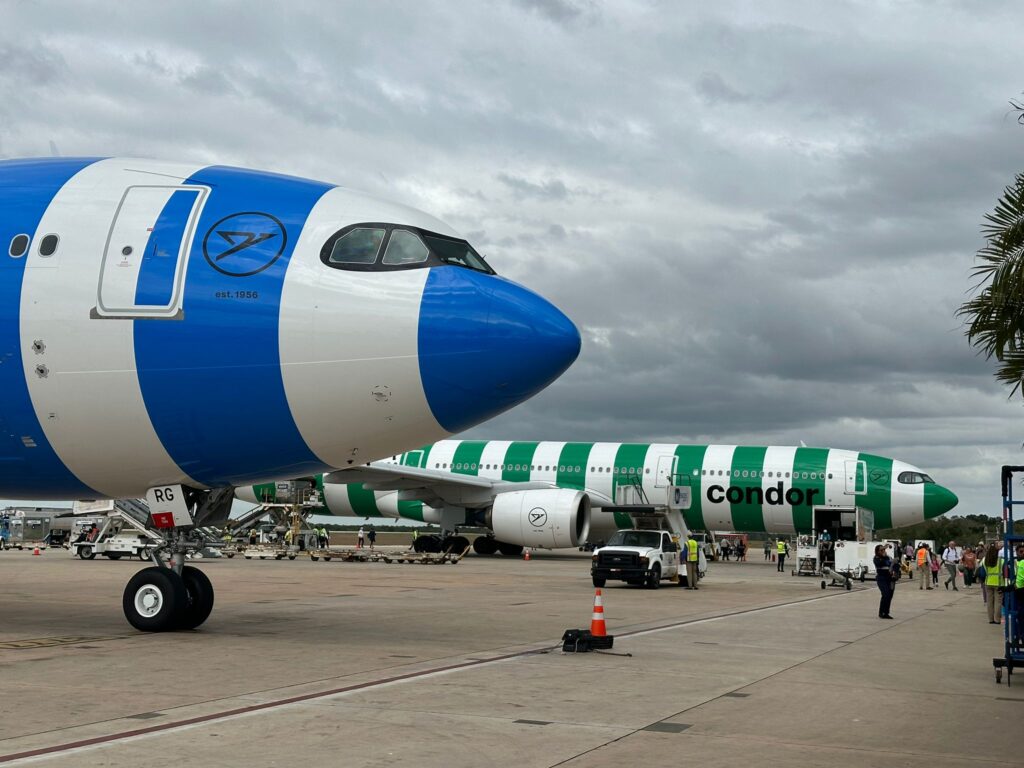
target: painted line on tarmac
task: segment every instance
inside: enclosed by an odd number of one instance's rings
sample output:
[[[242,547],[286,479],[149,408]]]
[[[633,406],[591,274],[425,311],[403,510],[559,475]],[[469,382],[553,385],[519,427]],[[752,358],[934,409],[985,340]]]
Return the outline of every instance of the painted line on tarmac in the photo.
[[[126,743],[173,731],[185,730],[211,723],[238,719],[270,710],[278,709],[373,688],[378,688],[503,662],[518,658],[545,653],[561,645],[528,649],[485,659],[474,659],[448,665],[335,688],[324,691],[299,695],[198,716],[65,743],[32,749],[0,756],[0,764],[30,763],[58,755],[62,756],[96,749],[115,743]],[[637,637],[654,633],[807,603],[852,594],[847,592],[817,596],[801,600],[778,603],[705,618],[677,621],[657,627],[619,633],[615,637]]]

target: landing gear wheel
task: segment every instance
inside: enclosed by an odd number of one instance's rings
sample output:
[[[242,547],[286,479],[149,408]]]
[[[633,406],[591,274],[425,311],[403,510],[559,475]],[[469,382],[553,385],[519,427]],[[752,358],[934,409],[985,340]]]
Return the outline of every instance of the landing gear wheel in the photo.
[[[470,546],[469,540],[463,536],[451,536],[445,542],[444,551],[453,554],[461,554],[467,550]]]
[[[492,537],[488,536],[477,536],[473,542],[473,549],[476,554],[485,556],[490,555],[494,555],[498,549],[498,545]]]
[[[852,590],[852,584],[848,579],[845,583],[845,588],[848,592]]]
[[[498,542],[498,549],[501,553],[503,555],[511,557],[517,557],[522,555],[524,547],[520,545],[507,544],[503,542]]]
[[[139,571],[129,581],[124,590],[122,604],[125,617],[132,626],[141,631],[152,632],[169,631],[178,627],[188,602],[188,595],[182,578],[169,569],[154,566]]]
[[[822,580],[821,583],[821,589],[824,590],[826,589],[826,581]]]
[[[441,551],[441,538],[435,535],[429,534],[418,537],[415,541],[413,547],[414,551],[418,553],[437,553]]]
[[[187,595],[187,601],[179,623],[178,628],[188,630],[198,628],[209,616],[214,606],[214,592],[212,584],[204,572],[196,567],[184,566],[181,578]]]
[[[95,550],[93,546],[89,545],[80,547],[78,553],[79,558],[85,560],[91,560],[95,558],[96,554]]]
[[[601,588],[605,587],[606,582],[606,578],[592,577],[593,586],[596,588]]]
[[[647,589],[657,589],[660,587],[661,571],[659,564],[655,564],[646,582]]]

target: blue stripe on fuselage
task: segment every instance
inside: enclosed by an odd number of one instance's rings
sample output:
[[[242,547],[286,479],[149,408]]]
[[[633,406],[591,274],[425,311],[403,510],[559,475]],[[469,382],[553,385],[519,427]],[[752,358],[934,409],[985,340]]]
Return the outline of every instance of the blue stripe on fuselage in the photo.
[[[47,440],[34,409],[25,379],[22,358],[23,345],[31,345],[32,339],[21,340],[20,317],[21,295],[27,255],[11,259],[8,250],[13,237],[21,233],[33,237],[41,219],[54,197],[69,179],[84,168],[96,162],[98,157],[0,161],[0,492],[8,498],[94,498],[100,495],[85,485],[64,465]]]
[[[134,342],[139,384],[153,425],[168,454],[190,477],[209,486],[244,485],[271,476],[293,477],[326,469],[301,438],[288,405],[280,367],[278,323],[282,288],[290,257],[311,208],[331,186],[305,180],[226,167],[207,167],[186,182],[212,188],[199,221],[188,261],[182,320],[135,320]]]
[[[199,194],[198,190],[178,190],[170,196],[151,232],[144,250],[137,280],[135,302],[139,306],[164,307],[170,305],[174,284],[174,278],[181,246],[194,205]]]

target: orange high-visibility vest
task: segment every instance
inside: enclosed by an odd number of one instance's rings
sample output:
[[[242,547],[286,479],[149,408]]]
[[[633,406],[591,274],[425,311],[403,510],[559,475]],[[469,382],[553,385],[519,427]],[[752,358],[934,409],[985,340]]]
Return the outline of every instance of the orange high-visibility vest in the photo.
[[[926,549],[922,547],[917,552],[917,563],[918,567],[923,567],[927,563],[928,557],[928,553]]]

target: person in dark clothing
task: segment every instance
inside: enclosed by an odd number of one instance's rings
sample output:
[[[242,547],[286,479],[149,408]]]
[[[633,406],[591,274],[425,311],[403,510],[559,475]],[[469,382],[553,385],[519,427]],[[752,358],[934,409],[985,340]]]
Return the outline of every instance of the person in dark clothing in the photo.
[[[886,552],[885,545],[876,545],[873,561],[876,573],[876,583],[881,594],[878,617],[882,619],[890,619],[894,618],[889,614],[895,586],[894,579],[894,567],[898,567]]]

